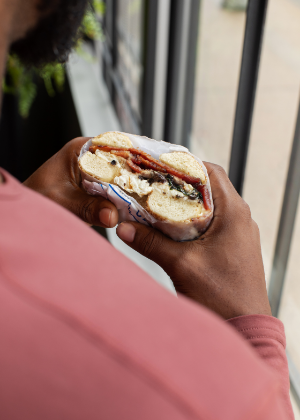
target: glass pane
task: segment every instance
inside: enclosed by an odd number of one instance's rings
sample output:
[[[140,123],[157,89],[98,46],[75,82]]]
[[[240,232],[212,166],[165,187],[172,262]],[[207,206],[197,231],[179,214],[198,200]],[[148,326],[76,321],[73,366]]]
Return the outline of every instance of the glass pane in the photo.
[[[111,1],[106,1],[105,6],[105,24],[106,32],[105,34],[107,43],[112,47],[113,43],[113,12],[114,14],[113,2]]]
[[[285,184],[295,125],[299,97],[300,79],[300,3],[292,0],[274,0],[269,2],[256,99],[244,189],[244,197],[250,206],[254,220],[258,223],[260,229],[264,261],[267,280],[269,280]]]
[[[284,322],[287,339],[287,348],[294,362],[299,370],[300,372],[300,291],[300,266],[299,262],[300,248],[300,210],[298,207],[298,211],[291,249],[288,267],[282,299],[280,313],[280,319]]]
[[[269,3],[262,51],[258,83],[244,188],[244,198],[249,203],[254,220],[258,223],[260,229],[263,255],[267,281],[269,281],[288,166],[292,143],[298,106],[300,86],[300,0],[273,0]],[[202,0],[201,20],[198,47],[198,64],[196,80],[192,138],[192,150],[204,159],[220,164],[228,170],[243,42],[245,22],[245,12],[226,10],[220,6],[232,4],[239,0],[226,0],[222,3],[216,0]],[[285,324],[288,348],[300,372],[300,265],[298,261],[300,253],[300,208],[297,218],[280,315]]]
[[[194,110],[192,136],[192,151],[203,159],[222,165],[228,171],[230,155],[237,93],[245,26],[245,1],[238,0],[221,2],[213,0],[201,0],[200,25],[198,47],[197,71],[195,87]]]
[[[136,113],[138,117],[141,117],[141,94],[143,71],[143,54],[144,32],[143,33],[144,23],[145,0],[119,0],[117,10],[117,48],[118,52],[117,63],[117,69],[120,77],[128,100],[131,106],[132,110]]]

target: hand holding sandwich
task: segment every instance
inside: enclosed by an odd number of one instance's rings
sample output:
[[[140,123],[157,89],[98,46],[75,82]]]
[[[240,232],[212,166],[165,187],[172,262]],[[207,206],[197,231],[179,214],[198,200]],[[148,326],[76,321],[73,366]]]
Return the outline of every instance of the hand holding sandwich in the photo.
[[[129,222],[123,223],[117,228],[117,233],[121,239],[138,252],[159,264],[171,278],[177,291],[207,307],[226,319],[242,315],[259,314],[271,315],[266,288],[264,270],[261,252],[259,232],[257,225],[252,219],[249,207],[237,193],[222,168],[212,164],[206,164],[212,187],[213,197],[215,207],[214,218],[209,228],[199,239],[188,242],[175,242],[156,230],[141,224]]]
[[[68,142],[64,147],[46,162],[24,182],[26,186],[53,200],[75,214],[85,222],[89,224],[104,227],[114,227],[118,221],[118,212],[114,205],[109,201],[101,197],[89,196],[81,187],[81,178],[77,160],[83,144],[87,142],[88,138],[81,137]]]
[[[176,242],[170,239],[157,230],[138,223],[122,223],[117,230],[118,235],[131,247],[160,265],[172,279],[177,291],[193,299],[214,311],[226,319],[240,315],[253,314],[271,314],[267,296],[258,227],[252,219],[249,208],[236,192],[222,168],[211,164],[206,164],[211,183],[215,208],[214,218],[207,232],[198,239],[190,242]],[[105,227],[114,227],[118,221],[118,211],[111,202],[101,197],[89,196],[81,187],[81,180],[78,164],[78,156],[83,145],[87,142],[88,138],[77,138],[67,144],[25,181],[25,185],[62,205],[87,223]]]

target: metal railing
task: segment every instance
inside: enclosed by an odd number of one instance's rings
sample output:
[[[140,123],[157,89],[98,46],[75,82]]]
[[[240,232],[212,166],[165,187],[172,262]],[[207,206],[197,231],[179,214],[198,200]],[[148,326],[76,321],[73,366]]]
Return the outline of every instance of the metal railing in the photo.
[[[189,140],[192,127],[192,117],[200,8],[201,0],[145,0],[146,19],[145,32],[145,52],[142,117],[140,123],[132,117],[131,126],[135,132],[189,147]],[[238,193],[242,195],[251,130],[257,83],[268,0],[248,0],[244,42],[232,142],[229,176]],[[269,291],[269,298],[273,315],[278,316],[295,222],[300,186],[300,105],[298,116],[278,231]],[[102,54],[105,64],[104,75],[113,99],[117,96],[124,113],[130,114],[130,109],[116,70],[117,52],[116,11],[120,0],[106,0],[107,10],[111,12],[107,24],[107,41]],[[288,356],[290,371],[291,389],[300,408],[300,374],[289,354]],[[223,4],[230,5],[238,1],[224,0]]]
[[[264,26],[268,0],[250,0],[248,4],[244,43],[240,76],[239,86],[233,135],[229,174],[230,179],[239,194],[242,194],[249,142],[251,129],[252,119],[256,90],[262,43]]]
[[[229,174],[230,179],[238,192],[242,195],[251,128],[253,110],[255,98],[264,28],[268,0],[249,0],[248,4],[243,53],[235,118]],[[294,229],[300,190],[300,104],[299,107],[297,120],[285,189],[277,237],[269,290],[269,299],[273,316],[278,316],[285,279],[291,244]],[[289,353],[287,353],[290,374],[291,390],[300,409],[300,374]]]

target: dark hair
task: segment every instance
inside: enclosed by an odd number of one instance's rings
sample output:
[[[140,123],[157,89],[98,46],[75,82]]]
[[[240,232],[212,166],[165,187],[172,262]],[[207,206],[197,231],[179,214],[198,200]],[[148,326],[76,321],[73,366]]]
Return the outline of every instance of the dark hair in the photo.
[[[79,37],[78,30],[87,7],[90,0],[59,0],[55,10],[45,17],[40,20],[35,28],[28,32],[24,38],[15,42],[11,47],[11,52],[16,53],[26,65],[31,65],[40,66],[46,63],[58,61],[62,63],[66,61],[70,52]],[[42,0],[39,6],[44,10],[53,5],[53,0]]]

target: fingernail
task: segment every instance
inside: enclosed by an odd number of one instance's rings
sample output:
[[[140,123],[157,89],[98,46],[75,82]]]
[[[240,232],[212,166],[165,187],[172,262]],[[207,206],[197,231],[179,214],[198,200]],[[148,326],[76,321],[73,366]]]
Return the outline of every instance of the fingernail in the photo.
[[[117,228],[117,233],[120,238],[121,239],[126,242],[128,242],[130,243],[134,241],[136,230],[134,226],[128,223],[121,223]]]
[[[99,218],[101,223],[108,227],[110,227],[110,223],[111,219],[112,210],[108,208],[104,208],[100,210],[99,214]]]

